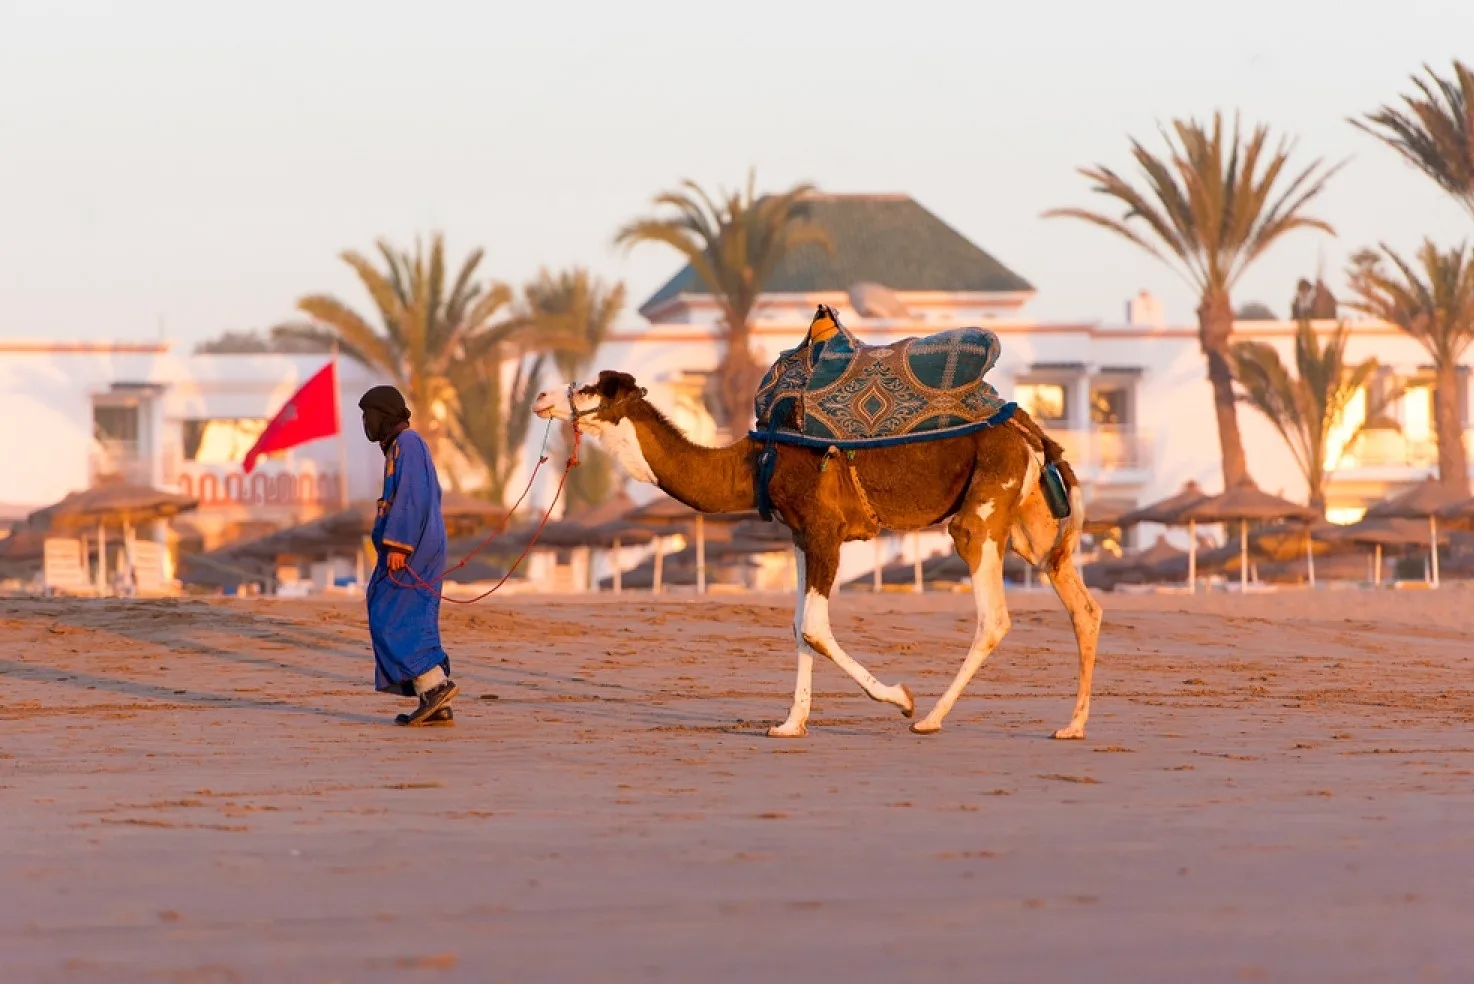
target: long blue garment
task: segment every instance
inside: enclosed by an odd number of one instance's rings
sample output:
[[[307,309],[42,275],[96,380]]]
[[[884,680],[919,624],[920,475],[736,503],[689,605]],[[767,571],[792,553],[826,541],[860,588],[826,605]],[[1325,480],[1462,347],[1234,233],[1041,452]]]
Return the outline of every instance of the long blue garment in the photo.
[[[439,625],[440,598],[437,590],[419,587],[407,569],[394,575],[403,587],[389,577],[386,554],[391,547],[410,552],[408,566],[423,581],[439,587],[435,580],[446,567],[447,537],[442,513],[439,481],[425,441],[411,429],[400,432],[386,454],[383,489],[371,538],[379,556],[366,592],[369,627],[376,664],[375,687],[382,692],[414,697],[412,680],[438,665],[449,675],[450,661],[441,644]]]

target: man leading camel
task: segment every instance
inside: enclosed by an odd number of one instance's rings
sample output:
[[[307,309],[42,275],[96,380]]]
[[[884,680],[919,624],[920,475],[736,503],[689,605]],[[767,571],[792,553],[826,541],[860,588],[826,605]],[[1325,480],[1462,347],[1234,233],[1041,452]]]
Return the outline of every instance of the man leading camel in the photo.
[[[426,442],[409,426],[410,412],[401,393],[392,386],[376,386],[360,398],[365,437],[379,444],[385,456],[383,485],[371,538],[379,557],[366,592],[369,627],[376,664],[375,683],[378,692],[419,697],[419,705],[410,713],[397,715],[396,725],[452,724],[451,700],[459,689],[449,677],[450,663],[439,636],[439,593],[418,583],[433,583],[445,566],[447,539],[442,513],[439,481]]]

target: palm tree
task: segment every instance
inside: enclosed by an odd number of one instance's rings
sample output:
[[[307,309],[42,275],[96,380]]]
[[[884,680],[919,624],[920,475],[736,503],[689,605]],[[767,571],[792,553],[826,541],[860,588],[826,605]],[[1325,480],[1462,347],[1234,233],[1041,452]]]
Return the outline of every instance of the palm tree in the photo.
[[[1460,358],[1474,339],[1474,257],[1463,244],[1444,252],[1426,239],[1418,254],[1419,271],[1384,244],[1381,248],[1397,269],[1391,273],[1362,253],[1351,274],[1351,288],[1357,299],[1352,307],[1391,323],[1419,341],[1432,357],[1435,374],[1434,397],[1434,423],[1438,449],[1440,480],[1450,489],[1468,496],[1470,488],[1466,450],[1463,441],[1458,372]]]
[[[487,481],[483,496],[496,504],[507,505],[507,489],[521,461],[521,451],[527,440],[540,377],[548,356],[546,352],[531,354],[507,339],[491,337],[472,344],[464,356],[451,365],[447,381],[456,395],[453,416],[456,446],[466,457],[480,462],[485,469]]]
[[[569,339],[570,343],[550,353],[565,382],[578,381],[587,370],[621,314],[626,300],[625,286],[622,282],[609,287],[592,277],[586,269],[577,268],[555,275],[545,269],[523,289],[530,316],[542,335]],[[616,474],[609,456],[590,441],[580,448],[581,465],[569,475],[564,494],[566,506],[570,508],[599,505],[616,489]]]
[[[1231,290],[1250,265],[1288,233],[1304,227],[1334,234],[1328,223],[1303,213],[1339,166],[1324,169],[1319,158],[1291,179],[1286,173],[1293,144],[1283,140],[1271,151],[1267,126],[1257,126],[1247,138],[1242,138],[1237,118],[1231,134],[1225,133],[1221,114],[1215,113],[1210,127],[1195,120],[1173,122],[1173,135],[1164,133],[1168,146],[1168,156],[1158,158],[1132,139],[1132,154],[1146,181],[1144,192],[1102,164],[1078,172],[1095,184],[1092,190],[1115,200],[1127,209],[1121,220],[1083,209],[1053,209],[1045,215],[1077,218],[1112,231],[1167,264],[1195,288],[1201,298],[1197,311],[1200,342],[1214,396],[1225,486],[1231,488],[1248,474],[1236,416],[1229,345],[1234,323]]]
[[[437,460],[447,440],[459,442],[457,390],[451,379],[454,367],[501,351],[503,345],[521,338],[531,329],[526,320],[507,316],[513,294],[504,284],[480,284],[475,275],[484,253],[478,249],[471,253],[448,282],[442,234],[433,234],[428,253],[418,241],[413,254],[399,250],[382,240],[375,245],[385,265],[382,272],[356,251],[345,251],[340,257],[352,268],[371,297],[377,311],[377,326],[335,297],[324,295],[304,296],[297,305],[315,324],[288,333],[301,336],[328,334],[340,341],[345,353],[388,375],[404,393]]]
[[[1243,391],[1241,399],[1262,414],[1284,438],[1306,482],[1310,506],[1323,516],[1326,508],[1325,484],[1338,462],[1329,460],[1330,437],[1341,424],[1351,402],[1379,367],[1374,358],[1349,367],[1345,358],[1348,335],[1344,324],[1339,324],[1323,348],[1309,320],[1299,321],[1295,341],[1295,376],[1291,376],[1272,346],[1257,341],[1236,342],[1230,352],[1234,376]],[[1381,409],[1368,406],[1365,421],[1375,418]],[[1366,421],[1343,444],[1350,447]]]
[[[754,174],[750,172],[745,193],[729,193],[718,203],[692,181],[684,181],[680,190],[657,194],[653,204],[668,209],[670,214],[637,220],[620,229],[614,242],[628,249],[642,243],[662,243],[680,252],[711,292],[719,306],[725,351],[715,374],[716,399],[712,408],[718,425],[735,429],[752,419],[752,401],[763,372],[751,349],[751,322],[753,311],[769,277],[787,254],[807,244],[833,251],[828,231],[808,221],[808,209],[803,199],[815,190],[811,184],[800,184],[780,194],[756,196]]]
[[[1405,109],[1385,106],[1361,120],[1350,120],[1353,125],[1381,140],[1452,196],[1474,215],[1474,71],[1455,59],[1452,79],[1442,78],[1425,65],[1431,83],[1413,76],[1412,80],[1419,94],[1402,96]]]

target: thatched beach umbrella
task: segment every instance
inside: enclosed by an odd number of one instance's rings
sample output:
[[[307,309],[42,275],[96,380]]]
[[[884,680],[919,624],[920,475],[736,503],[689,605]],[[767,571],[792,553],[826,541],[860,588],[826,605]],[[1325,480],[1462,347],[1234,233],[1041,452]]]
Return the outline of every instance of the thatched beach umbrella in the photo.
[[[1189,480],[1179,492],[1170,497],[1126,513],[1118,518],[1118,525],[1123,528],[1144,523],[1151,523],[1168,526],[1188,526],[1190,544],[1187,579],[1190,591],[1196,592],[1196,547],[1197,543],[1196,520],[1183,518],[1186,511],[1210,498],[1195,481]]]
[[[707,521],[730,524],[757,516],[755,512],[706,515],[666,495],[627,513],[622,517],[630,522],[661,530],[685,530],[694,527],[696,555],[696,592],[704,594],[706,587],[706,568],[705,557]],[[656,539],[654,590],[657,594],[661,589],[663,551],[661,541]]]
[[[198,507],[198,499],[143,485],[120,482],[108,482],[87,490],[69,495],[59,502],[44,510],[50,525],[56,527],[86,528],[95,525],[98,536],[98,590],[105,593],[106,526],[121,525],[125,555],[131,573],[133,566],[134,527],[141,523],[170,518]]]
[[[1351,525],[1327,530],[1317,534],[1320,539],[1373,547],[1373,584],[1380,586],[1381,582],[1383,549],[1388,547],[1399,548],[1422,546],[1428,542],[1429,533],[1420,520],[1394,517],[1370,517]],[[1438,545],[1448,545],[1449,539],[1448,531],[1435,531],[1433,535]]]
[[[1438,516],[1445,511],[1462,505],[1464,498],[1461,494],[1453,492],[1433,478],[1429,478],[1404,494],[1378,504],[1367,511],[1366,518],[1375,519],[1397,518],[1426,520],[1428,524],[1431,567],[1431,585],[1438,588],[1440,581],[1437,545],[1438,539]]]
[[[1190,521],[1210,523],[1240,522],[1240,572],[1241,590],[1246,590],[1248,581],[1248,547],[1247,522],[1254,521],[1300,520],[1309,524],[1318,514],[1312,509],[1262,491],[1251,480],[1246,478],[1223,494],[1205,500],[1184,510],[1181,517]],[[1190,549],[1195,553],[1196,545],[1195,540]],[[1307,554],[1310,540],[1307,536]]]

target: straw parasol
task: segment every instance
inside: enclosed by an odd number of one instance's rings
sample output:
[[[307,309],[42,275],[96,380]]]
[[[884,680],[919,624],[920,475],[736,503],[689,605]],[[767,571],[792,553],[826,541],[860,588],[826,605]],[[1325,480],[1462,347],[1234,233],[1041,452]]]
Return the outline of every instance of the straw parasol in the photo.
[[[114,523],[125,526],[174,516],[197,508],[199,500],[148,486],[117,482],[99,485],[81,492],[73,493],[43,511],[55,526],[88,526],[100,523]]]
[[[1255,521],[1299,520],[1309,524],[1318,514],[1310,508],[1262,491],[1250,479],[1246,478],[1223,494],[1206,499],[1184,510],[1179,517],[1191,521],[1209,523],[1240,522],[1240,574],[1241,590],[1246,590],[1248,581],[1248,547],[1247,522]],[[1195,538],[1189,549],[1195,555],[1196,545]],[[1307,536],[1307,556],[1310,556],[1310,538]],[[1310,579],[1314,584],[1313,571]]]
[[[124,482],[107,482],[83,491],[72,493],[57,503],[32,515],[27,524],[45,523],[48,527],[80,529],[95,526],[98,538],[98,589],[104,589],[106,559],[106,528],[110,525],[122,526],[124,554],[131,575],[134,561],[134,528],[136,524],[170,518],[198,507],[198,499],[143,485]]]
[[[1210,498],[1208,494],[1204,492],[1196,481],[1188,480],[1179,492],[1167,498],[1121,515],[1116,522],[1123,527],[1149,523],[1172,526],[1183,525],[1182,515],[1184,511]]]
[[[696,552],[696,584],[698,593],[705,593],[706,579],[705,548],[707,543],[705,526],[708,521],[727,524],[732,524],[758,516],[755,511],[725,514],[704,514],[667,495],[627,512],[623,518],[629,522],[664,531],[683,531],[693,526]],[[661,587],[663,554],[661,541],[656,538],[654,589],[658,594]]]
[[[1133,504],[1128,501],[1119,499],[1101,499],[1085,505],[1085,513],[1084,532],[1098,536],[1122,527],[1122,519],[1132,511]]]
[[[1144,523],[1152,523],[1168,526],[1188,526],[1190,544],[1187,578],[1190,592],[1196,592],[1196,520],[1182,518],[1185,511],[1205,501],[1209,498],[1196,481],[1188,480],[1179,492],[1170,497],[1126,513],[1119,517],[1117,524],[1123,528]]]
[[[1431,477],[1405,493],[1376,505],[1367,511],[1366,518],[1375,519],[1401,518],[1406,519],[1426,519],[1428,523],[1431,567],[1431,586],[1438,587],[1440,582],[1438,551],[1438,516],[1447,510],[1461,507],[1465,499],[1464,495],[1452,491]]]
[[[1386,547],[1399,548],[1414,546],[1422,546],[1428,542],[1429,532],[1419,520],[1393,517],[1370,517],[1348,526],[1336,527],[1317,534],[1319,538],[1331,541],[1372,547],[1374,551],[1374,571],[1372,580],[1375,585],[1381,585],[1382,563],[1382,552]],[[1439,545],[1446,546],[1451,538],[1446,530],[1438,530],[1433,533]]]

